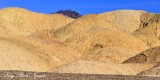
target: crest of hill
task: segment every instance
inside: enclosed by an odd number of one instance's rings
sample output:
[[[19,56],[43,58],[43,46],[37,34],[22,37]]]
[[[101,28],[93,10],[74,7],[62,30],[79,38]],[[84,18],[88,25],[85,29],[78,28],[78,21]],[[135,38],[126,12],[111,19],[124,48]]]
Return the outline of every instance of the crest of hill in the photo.
[[[52,72],[65,73],[74,73],[89,74],[112,74],[116,75],[114,74],[123,75],[135,75],[141,72],[142,71],[146,70],[153,67],[155,65],[149,64],[113,64],[115,63],[110,64],[106,63],[108,64],[105,63],[92,61],[77,61],[72,63],[64,65],[63,65],[59,67],[52,70]]]
[[[96,26],[107,28],[113,29],[117,29],[123,32],[130,33],[131,33],[141,28],[142,21],[141,19],[144,14],[146,14],[148,13],[144,11],[130,10],[118,10],[120,11],[105,12],[107,13],[97,14],[92,14],[83,16],[80,18],[65,26],[57,30],[54,34],[59,40],[63,42],[64,41],[75,34],[77,34],[82,31],[86,30],[92,27],[98,27]]]
[[[100,27],[113,29],[117,29],[114,27],[109,23],[102,17],[98,15],[94,14],[89,14],[91,15],[87,15],[83,16],[69,24],[59,29],[54,33],[53,33],[58,40],[59,38],[59,41],[63,42],[67,39],[74,35],[75,34],[77,34],[88,29],[92,27],[98,27],[96,26]]]
[[[99,15],[103,17],[104,19],[105,17],[105,20],[114,26],[119,30],[127,33],[131,33],[139,29],[140,28],[141,20],[141,16],[146,13],[148,12],[137,10],[118,10],[116,11],[108,12],[100,14]]]
[[[160,15],[158,14],[156,15],[152,15],[151,18],[150,16],[148,20],[144,21],[142,27],[144,27],[132,33],[132,35],[143,41],[149,45],[151,47],[155,47],[160,46],[160,29],[159,24],[160,26],[160,22],[159,18],[160,20]],[[148,14],[148,16],[150,15],[152,14]]]
[[[160,61],[160,47],[154,47],[156,48],[152,48],[145,51],[141,53],[136,55],[137,56],[134,56],[125,61],[124,63],[159,63]]]
[[[3,32],[1,32],[1,34],[16,35],[27,35],[31,33],[31,32],[43,30],[56,30],[65,25],[75,20],[76,19],[69,18],[60,14],[51,14],[53,15],[45,14],[37,13],[33,12],[20,8],[4,8],[6,9],[1,9],[0,12],[0,26],[2,30],[3,28]],[[3,33],[4,32],[6,33]]]
[[[88,54],[88,56],[87,56],[88,58],[92,55],[91,52],[95,53],[94,52],[97,54],[97,58],[98,56],[99,54],[97,53],[96,52],[96,50],[100,50],[102,52],[105,48],[109,48],[113,51],[115,47],[127,48],[122,50],[127,50],[119,53],[123,53],[122,54],[117,54],[117,55],[119,58],[116,59],[118,63],[124,60],[128,57],[128,58],[135,55],[140,52],[144,51],[149,48],[147,45],[140,40],[136,39],[136,38],[125,33],[121,32],[117,30],[113,30],[105,28],[93,27],[92,28],[82,32],[68,39],[64,42],[65,45],[70,47],[74,49],[72,50],[76,50],[76,51],[86,55]],[[107,61],[107,59],[111,59],[115,59],[115,55],[114,52],[112,54],[106,53],[103,56],[105,55],[106,58],[105,59],[102,58],[104,57],[99,56],[100,57],[96,59],[98,60],[98,61],[102,59],[104,60],[101,61]],[[133,53],[134,54],[124,53],[125,52],[129,52],[127,51],[132,51],[129,53]],[[120,57],[125,56],[125,58],[124,59],[120,58]],[[129,55],[131,56],[126,56],[126,54]],[[95,58],[96,57],[92,57],[90,58]],[[111,58],[107,58],[107,57],[111,56],[109,57]],[[91,53],[90,54],[89,54],[87,53]],[[114,60],[112,61],[115,62]],[[115,52],[116,54],[116,50]],[[117,51],[118,52],[120,51]]]

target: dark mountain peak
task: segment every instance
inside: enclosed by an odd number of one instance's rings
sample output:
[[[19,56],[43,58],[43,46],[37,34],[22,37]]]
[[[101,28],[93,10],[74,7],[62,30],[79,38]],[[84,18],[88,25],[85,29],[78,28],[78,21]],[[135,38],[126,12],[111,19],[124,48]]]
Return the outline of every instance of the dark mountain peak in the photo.
[[[77,12],[70,9],[66,10],[61,10],[54,13],[52,14],[62,14],[69,17],[77,19],[78,18],[82,16]]]

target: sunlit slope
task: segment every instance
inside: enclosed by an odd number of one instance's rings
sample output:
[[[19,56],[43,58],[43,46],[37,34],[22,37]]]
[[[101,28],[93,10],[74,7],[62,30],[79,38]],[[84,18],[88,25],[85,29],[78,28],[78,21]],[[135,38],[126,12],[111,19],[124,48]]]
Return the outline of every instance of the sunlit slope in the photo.
[[[160,17],[160,15],[155,15],[153,16],[144,22],[143,28],[136,31],[132,33],[132,35],[140,39],[146,43],[148,44],[146,45],[149,45],[151,47],[155,47],[160,46],[160,25],[159,27],[160,23],[160,19],[159,21]]]
[[[92,14],[86,15],[76,20],[68,25],[65,26],[57,30],[54,34],[59,40],[63,42],[64,41],[69,38],[75,34],[77,34],[82,31],[86,30],[92,27],[102,27],[112,29],[116,29],[126,33],[131,33],[143,27],[140,25],[144,24],[141,22],[143,22],[145,17],[149,16],[147,14],[147,16],[144,17],[145,13],[146,14],[148,13],[144,11],[128,10],[117,10],[119,11],[105,12],[107,13],[96,14]],[[153,15],[149,15],[150,16],[151,16]]]
[[[46,14],[36,13],[20,8],[4,8],[6,9],[1,9],[0,12],[0,29],[4,32],[0,32],[1,36],[5,35],[3,34],[10,35],[27,35],[31,33],[32,32],[42,30],[48,30],[52,29],[53,31],[58,29],[63,26],[75,20],[70,18],[59,14],[51,14],[53,15]]]
[[[140,28],[141,20],[141,16],[146,13],[145,11],[131,10],[118,10],[116,11],[109,12],[98,14],[101,16],[108,22],[114,26],[119,30],[123,32],[130,33],[134,32],[135,31]]]
[[[47,71],[56,67],[60,65],[62,65],[73,61],[79,58],[80,56],[79,54],[74,52],[72,49],[68,48],[57,42],[48,38],[45,38],[41,36],[32,35],[30,36],[24,36],[9,38],[0,38],[1,44],[0,42],[1,48],[1,56],[0,60],[2,61],[0,68],[0,70],[14,70],[31,71],[39,71],[39,72],[43,71]]]
[[[41,58],[41,57],[36,55],[37,52],[33,54],[33,52],[27,49],[20,46],[18,46],[11,42],[1,39],[0,42],[0,52],[1,50],[0,55],[1,55],[0,58],[0,70],[15,70],[30,71],[47,71],[49,67],[52,64],[48,62],[47,59]],[[48,59],[50,58],[46,57],[44,58],[48,58]]]
[[[65,26],[59,29],[54,33],[53,33],[55,36],[56,37],[62,42],[71,37],[75,34],[79,34],[78,33],[86,30],[91,28],[92,27],[99,27],[112,29],[116,29],[116,27],[114,27],[109,23],[101,16],[94,14],[88,14],[90,15],[86,15],[80,18]]]
[[[2,63],[1,62],[0,70],[14,70],[33,71],[47,71],[53,68],[66,63],[76,60],[80,56],[77,52],[76,54],[73,49],[68,48],[61,43],[55,40],[54,41],[54,37],[50,37],[48,30],[53,31],[54,31],[63,26],[75,20],[58,14],[49,15],[47,14],[35,13],[24,9],[18,8],[6,8],[0,10],[0,38],[1,44],[0,42],[1,48],[1,57],[0,59]]]
[[[88,60],[93,60],[97,59],[97,61],[110,62],[108,61],[120,63],[127,59],[128,58],[133,56],[139,53],[140,52],[144,51],[149,48],[145,43],[138,39],[125,33],[115,30],[113,30],[105,28],[94,27],[90,29],[89,29],[78,34],[68,39],[64,42],[65,45],[72,48],[78,52],[83,53],[81,54],[86,56],[83,58],[86,58]],[[93,58],[94,59],[89,59],[89,58]],[[118,56],[117,57],[117,58],[114,57]],[[110,50],[111,52],[108,51]],[[122,50],[124,51],[119,51]],[[110,59],[112,60],[109,60]]]

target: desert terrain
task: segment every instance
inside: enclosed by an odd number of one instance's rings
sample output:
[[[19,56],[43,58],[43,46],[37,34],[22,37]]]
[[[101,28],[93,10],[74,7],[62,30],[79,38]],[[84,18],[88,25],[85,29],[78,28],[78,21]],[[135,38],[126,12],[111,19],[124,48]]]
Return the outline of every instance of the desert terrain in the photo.
[[[81,80],[85,77],[89,79],[98,79],[102,80],[106,78],[113,80],[132,80],[136,79],[145,80],[158,79],[160,75],[160,36],[160,14],[150,13],[145,11],[135,10],[120,10],[108,12],[97,14],[92,14],[84,15],[78,18],[71,18],[67,16],[60,14],[46,14],[33,12],[22,8],[17,8],[13,7],[11,8],[5,8],[0,10],[0,70],[0,74],[3,79],[7,71],[11,74],[15,75],[21,73],[28,74],[30,75],[35,73],[40,74],[46,74],[48,79],[52,78],[56,75],[58,77],[54,79],[63,79],[62,76],[64,76],[64,79],[77,79]],[[66,78],[71,75],[73,77]]]

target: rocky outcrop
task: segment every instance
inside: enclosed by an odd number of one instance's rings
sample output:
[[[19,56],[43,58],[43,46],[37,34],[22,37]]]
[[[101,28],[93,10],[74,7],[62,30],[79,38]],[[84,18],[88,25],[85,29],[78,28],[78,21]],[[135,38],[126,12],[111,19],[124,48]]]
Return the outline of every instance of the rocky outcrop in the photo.
[[[82,16],[77,12],[69,9],[70,10],[61,10],[54,13],[53,12],[53,14],[57,13],[55,14],[62,14],[69,17],[76,19]]]

